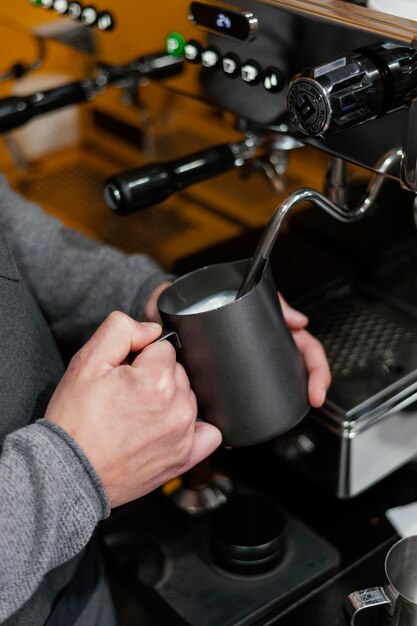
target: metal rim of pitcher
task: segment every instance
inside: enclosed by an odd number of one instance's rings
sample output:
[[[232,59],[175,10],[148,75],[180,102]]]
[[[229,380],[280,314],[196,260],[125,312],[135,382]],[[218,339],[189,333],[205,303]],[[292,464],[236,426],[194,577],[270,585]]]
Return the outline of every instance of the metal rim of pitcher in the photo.
[[[192,275],[194,277],[199,274],[203,275],[204,273],[213,269],[218,268],[242,264],[246,262],[249,265],[252,259],[248,258],[246,259],[238,259],[234,261],[224,262],[205,265],[199,268],[190,271],[183,275],[176,278],[172,284],[167,289],[163,291],[159,297],[157,305],[160,311],[170,315],[177,315],[178,312],[168,310],[164,305],[172,286],[178,287],[182,282],[186,282]],[[226,304],[223,304],[220,308],[228,307],[234,304],[237,300],[241,300],[255,289],[266,273],[269,263],[266,262],[258,282],[253,287],[247,294],[245,294]],[[218,308],[199,312],[198,315],[213,314]],[[195,314],[192,313],[188,314],[180,314],[186,316]],[[239,290],[239,286],[236,287],[236,294]]]
[[[396,542],[388,551],[385,558],[385,574],[389,584],[386,588],[387,595],[394,601],[400,596],[412,605],[417,606],[417,602],[409,597],[408,594],[398,589],[398,584],[393,582],[393,576],[389,574],[389,569],[390,561],[393,557],[396,552],[400,551],[405,544],[410,543],[410,539],[414,539],[417,548],[417,536],[407,536],[409,537],[404,537]]]

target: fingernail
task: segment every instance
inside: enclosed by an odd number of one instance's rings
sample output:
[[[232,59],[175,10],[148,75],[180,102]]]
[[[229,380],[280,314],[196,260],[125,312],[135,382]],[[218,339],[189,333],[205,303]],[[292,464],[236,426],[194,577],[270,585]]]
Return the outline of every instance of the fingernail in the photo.
[[[288,311],[292,316],[294,318],[300,321],[301,322],[308,322],[308,318],[306,315],[299,311],[290,307],[288,310]]]

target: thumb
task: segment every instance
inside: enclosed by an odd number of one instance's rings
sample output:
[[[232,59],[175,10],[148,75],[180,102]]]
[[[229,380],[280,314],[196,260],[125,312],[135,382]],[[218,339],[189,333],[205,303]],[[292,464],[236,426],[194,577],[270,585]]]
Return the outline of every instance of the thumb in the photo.
[[[116,367],[122,363],[128,356],[131,352],[135,352],[140,350],[156,339],[161,333],[162,329],[160,325],[155,323],[145,322],[140,323],[127,315],[119,311],[114,311],[109,315],[92,336],[81,349],[79,353],[83,360],[93,366],[98,366],[107,365],[112,367]]]
[[[201,421],[197,421],[195,427],[194,445],[191,453],[189,466],[190,468],[197,464],[208,456],[218,448],[222,441],[222,435],[219,429],[217,429],[214,425]]]

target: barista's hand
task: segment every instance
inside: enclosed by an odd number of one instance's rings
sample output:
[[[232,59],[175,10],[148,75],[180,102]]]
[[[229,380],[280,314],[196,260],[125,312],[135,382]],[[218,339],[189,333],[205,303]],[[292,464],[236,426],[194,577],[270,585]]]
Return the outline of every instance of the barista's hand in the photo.
[[[104,322],[92,337],[74,357],[50,401],[45,417],[66,430],[79,444],[100,476],[112,507],[120,505],[144,495],[170,479],[186,471],[214,451],[221,444],[221,434],[213,425],[196,421],[197,410],[195,397],[183,368],[176,361],[175,350],[168,341],[150,344],[161,334],[161,327],[156,324],[137,322],[121,312],[114,312]],[[130,366],[126,363],[128,354],[142,350]]]
[[[311,406],[316,407],[320,407],[324,402],[331,379],[330,369],[327,360],[322,344],[307,331],[305,329],[308,323],[308,318],[302,313],[290,307],[280,293],[279,296],[284,317],[292,333],[295,342],[303,357],[308,374],[308,393]]]

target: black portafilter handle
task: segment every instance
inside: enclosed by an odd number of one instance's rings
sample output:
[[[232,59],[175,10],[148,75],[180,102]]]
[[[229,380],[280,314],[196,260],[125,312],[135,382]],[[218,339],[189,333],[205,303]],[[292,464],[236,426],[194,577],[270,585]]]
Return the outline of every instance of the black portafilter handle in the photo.
[[[154,80],[159,80],[180,74],[183,70],[184,66],[184,62],[182,58],[175,57],[163,51],[139,57],[128,63],[120,65],[114,65],[106,63],[100,63],[99,68],[106,73],[110,81],[116,85],[120,81],[127,79],[136,80],[143,78],[148,78]]]
[[[165,162],[156,162],[113,176],[106,181],[104,192],[105,201],[112,211],[119,215],[125,215],[162,202],[174,193],[193,184],[203,181],[230,170],[238,164],[235,148],[236,144],[222,144],[177,160]]]
[[[320,66],[308,68],[293,78],[288,89],[287,98],[289,115],[292,123],[304,134],[322,137],[344,131],[407,106],[411,94],[416,87],[416,53],[413,48],[389,42],[376,44],[354,50]]]
[[[139,57],[127,64],[118,66],[101,64],[100,68],[103,73],[96,78],[86,78],[43,91],[39,91],[27,96],[10,96],[0,100],[0,132],[7,132],[23,125],[39,115],[59,109],[69,105],[85,102],[92,99],[96,95],[101,92],[110,84],[117,84],[126,80],[136,81],[143,77],[157,80],[175,75],[182,71],[183,60],[175,58],[165,52],[159,52],[154,54]]]
[[[39,91],[33,94],[26,96],[10,96],[0,100],[0,132],[6,132],[21,126],[37,116],[69,105],[84,102],[90,98],[94,92],[95,88],[95,81],[89,79],[85,79],[43,91]]]

